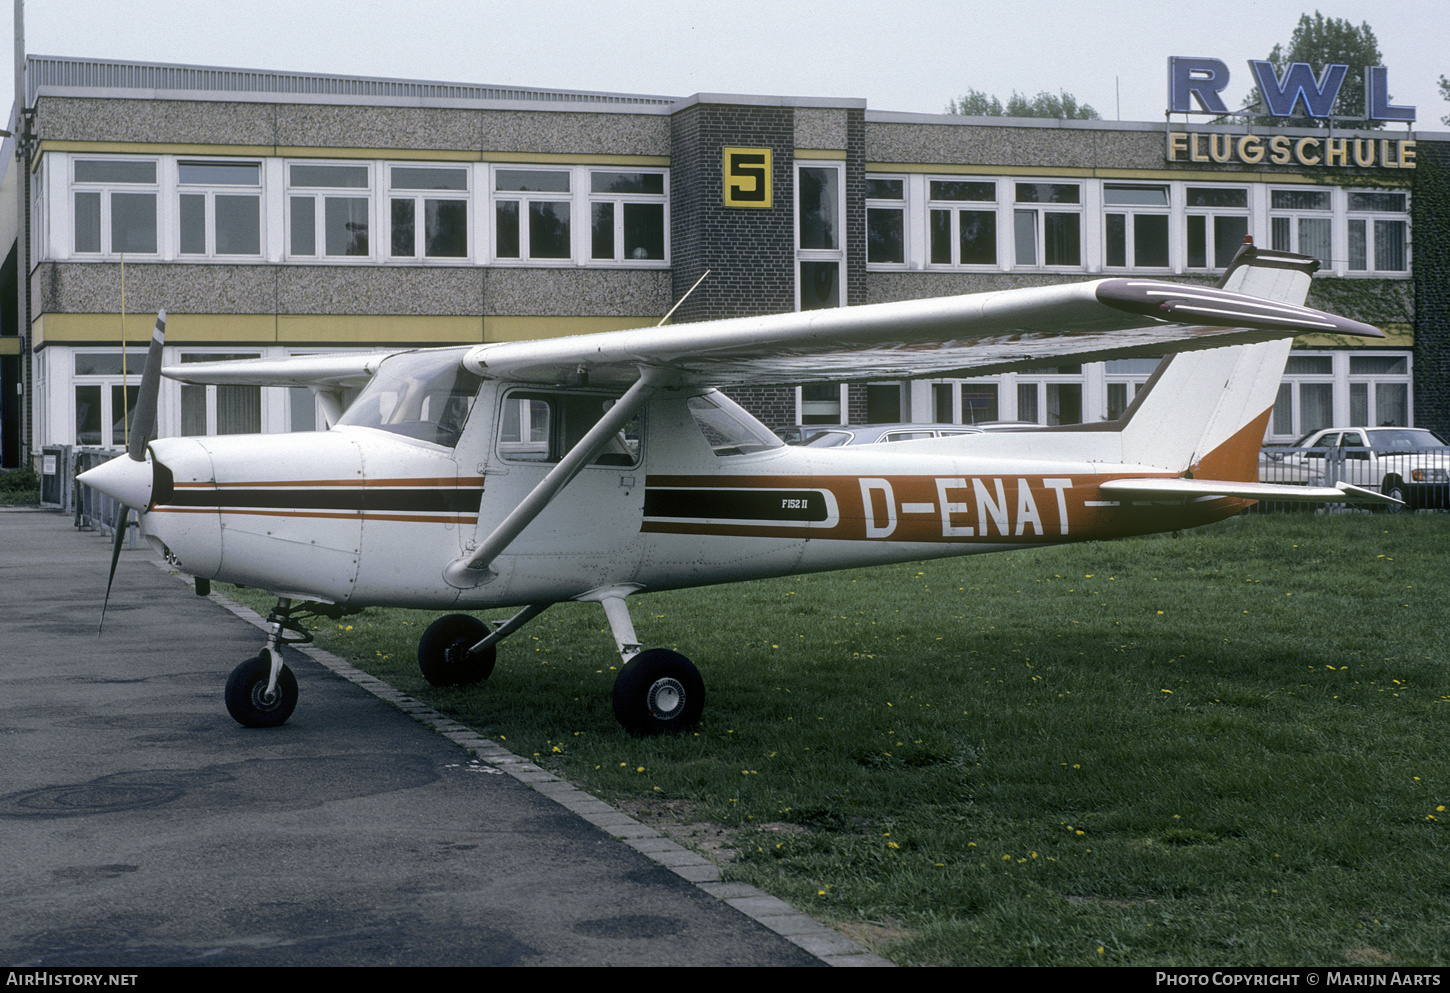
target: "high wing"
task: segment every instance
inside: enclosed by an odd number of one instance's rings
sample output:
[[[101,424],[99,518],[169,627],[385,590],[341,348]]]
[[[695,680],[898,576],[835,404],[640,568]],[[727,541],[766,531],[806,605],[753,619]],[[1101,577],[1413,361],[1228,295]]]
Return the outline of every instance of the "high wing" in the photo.
[[[811,382],[982,375],[1067,360],[1082,362],[1251,343],[1311,332],[1383,337],[1374,327],[1304,307],[1219,288],[1131,278],[1115,278],[1072,284],[591,334],[544,340],[476,345],[463,352],[463,366],[486,378],[545,384],[629,385],[639,379],[641,368],[655,368],[684,386],[787,385]],[[315,387],[367,378],[387,353],[191,364],[166,368],[165,375],[188,382]]]
[[[367,353],[342,353],[299,356],[282,359],[248,359],[165,366],[162,371],[166,377],[193,384],[254,385],[332,389],[364,385],[393,350]]]

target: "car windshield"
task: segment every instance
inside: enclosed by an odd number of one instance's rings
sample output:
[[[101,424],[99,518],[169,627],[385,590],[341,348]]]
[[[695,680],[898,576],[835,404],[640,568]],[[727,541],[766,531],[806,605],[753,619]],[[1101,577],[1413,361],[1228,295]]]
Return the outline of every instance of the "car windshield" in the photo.
[[[1443,441],[1430,431],[1425,429],[1393,428],[1391,429],[1372,429],[1367,431],[1370,447],[1377,451],[1393,451],[1404,452],[1447,447]]]
[[[423,351],[403,353],[386,359],[373,378],[339,420],[339,425],[370,427],[449,447],[456,445],[481,383],[480,378],[462,369],[463,348],[443,351]]]

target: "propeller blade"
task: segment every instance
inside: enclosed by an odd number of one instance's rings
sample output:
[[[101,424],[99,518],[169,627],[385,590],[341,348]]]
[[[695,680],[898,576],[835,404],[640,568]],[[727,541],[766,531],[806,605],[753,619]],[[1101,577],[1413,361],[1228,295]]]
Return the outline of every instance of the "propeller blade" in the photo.
[[[166,318],[165,310],[161,310],[158,314],[144,369],[135,407],[132,413],[127,455],[132,462],[142,463],[146,462],[146,449],[156,430],[158,401]],[[114,527],[114,541],[107,586],[98,629],[98,637],[102,633],[106,611],[129,521],[130,507],[124,499],[117,499],[117,509]],[[118,466],[113,466],[109,473],[102,472],[97,475],[112,481],[111,490],[116,489],[114,476],[133,483],[136,472],[120,472]],[[150,493],[149,478],[143,488],[135,485],[127,488],[137,492]],[[134,508],[144,514],[147,500],[137,500],[144,505]]]
[[[163,309],[158,315],[149,349],[136,404],[132,417],[129,439],[128,454],[133,461],[144,461],[146,446],[155,435],[166,318],[166,314]]]
[[[126,532],[128,528],[130,508],[118,501],[116,518],[114,524],[114,533],[115,537],[107,586],[98,628],[98,638],[103,631],[104,620],[112,586]]]

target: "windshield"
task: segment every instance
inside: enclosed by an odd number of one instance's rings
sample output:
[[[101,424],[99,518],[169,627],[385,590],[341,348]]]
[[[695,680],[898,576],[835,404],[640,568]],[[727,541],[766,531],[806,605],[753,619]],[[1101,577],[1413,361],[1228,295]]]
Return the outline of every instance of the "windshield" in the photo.
[[[1430,431],[1425,429],[1396,428],[1392,429],[1372,429],[1367,431],[1370,447],[1375,450],[1402,451],[1412,451],[1425,449],[1446,447],[1445,443]]]
[[[450,350],[410,352],[390,357],[382,363],[377,373],[339,420],[339,425],[371,427],[448,447],[455,447],[481,383],[481,379],[461,367],[463,348]]]

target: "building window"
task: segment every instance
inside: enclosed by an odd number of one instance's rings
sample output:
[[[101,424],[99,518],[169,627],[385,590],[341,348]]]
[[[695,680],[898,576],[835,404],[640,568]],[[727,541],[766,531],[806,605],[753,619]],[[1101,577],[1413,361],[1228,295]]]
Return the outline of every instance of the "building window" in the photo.
[[[1400,192],[1369,192],[1349,191],[1348,196],[1348,271],[1360,273],[1385,273],[1402,274],[1408,271],[1408,215],[1407,194]]]
[[[928,197],[929,261],[934,266],[996,266],[998,258],[997,247],[997,202],[996,182],[992,180],[928,180]]]
[[[1121,184],[1107,183],[1104,189],[1105,266],[1117,268],[1167,268],[1169,264],[1169,203],[1168,186],[1160,184]]]
[[[259,257],[261,253],[261,167],[259,162],[210,162],[182,160],[178,162],[179,255],[207,257]]]
[[[797,229],[798,309],[802,311],[840,307],[845,302],[844,285],[844,252],[842,234],[844,226],[843,168],[835,164],[798,164],[796,177]]]
[[[1246,188],[1188,186],[1186,190],[1187,267],[1191,269],[1224,269],[1228,266],[1249,232],[1248,193]]]
[[[796,423],[804,425],[821,424],[844,424],[847,420],[844,414],[847,408],[847,388],[844,384],[832,383],[814,383],[802,385],[798,390],[798,412]]]
[[[389,174],[390,257],[398,259],[463,259],[468,257],[468,168],[390,166]]]
[[[122,447],[127,444],[127,426],[139,395],[140,380],[146,359],[146,351],[137,349],[107,351],[81,351],[73,355],[74,444],[85,446]]]
[[[905,265],[906,256],[905,179],[884,177],[866,177],[867,246],[867,264],[882,265]]]
[[[1410,422],[1410,356],[1406,354],[1387,354],[1349,355],[1349,423],[1353,426],[1383,427],[1390,426],[1408,426]]]
[[[1332,245],[1331,191],[1325,189],[1271,189],[1270,194],[1270,224],[1272,248],[1277,251],[1295,252],[1318,259],[1323,267],[1329,268],[1333,256]]]
[[[497,168],[494,173],[495,238],[494,255],[501,260],[567,260],[573,257],[571,235],[571,175],[569,171],[514,168]]]
[[[290,254],[295,257],[348,258],[368,258],[370,254],[371,172],[369,166],[352,164],[290,164],[288,171],[288,217]]]
[[[1280,386],[1273,409],[1271,432],[1273,436],[1288,439],[1304,436],[1334,424],[1335,388],[1333,357],[1328,355],[1292,355],[1287,359],[1283,382]]]
[[[590,173],[591,259],[598,261],[644,262],[649,261],[664,262],[667,258],[667,242],[665,173],[661,172],[595,170]]]
[[[153,255],[158,253],[157,223],[158,169],[156,160],[128,159],[75,159],[73,163],[73,244],[75,253],[109,255]]]
[[[1136,395],[1161,361],[1155,358],[1110,360],[1106,361],[1103,368],[1106,400],[1105,420],[1115,420],[1122,416]]]
[[[1015,265],[1019,266],[1078,267],[1082,266],[1081,231],[1081,193],[1079,184],[1059,183],[1016,183],[1014,218]]]
[[[961,424],[977,424],[999,420],[999,383],[995,381],[965,381],[960,384],[961,398]]]
[[[1019,376],[1017,384],[1017,419],[1051,426],[1083,423],[1084,380],[1081,364],[1035,368],[1032,380]]]
[[[180,387],[181,405],[180,436],[193,436],[260,433],[262,429],[261,416],[261,388],[256,386],[222,385],[199,385],[182,383]],[[224,361],[258,358],[259,352],[241,353],[181,353],[181,363]]]

